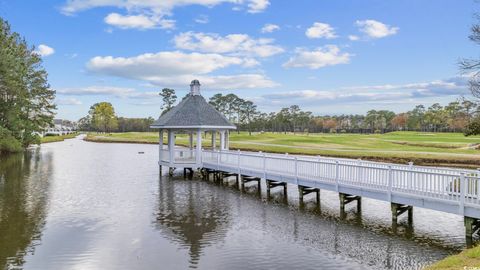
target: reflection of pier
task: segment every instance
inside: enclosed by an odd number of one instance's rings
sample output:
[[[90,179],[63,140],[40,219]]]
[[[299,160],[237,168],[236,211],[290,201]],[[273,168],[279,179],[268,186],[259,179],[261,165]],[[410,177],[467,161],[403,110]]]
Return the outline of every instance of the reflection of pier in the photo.
[[[202,253],[202,248],[215,243],[223,238],[229,225],[229,212],[228,205],[225,201],[227,196],[224,192],[213,187],[206,186],[201,183],[194,181],[161,181],[159,189],[158,212],[156,214],[156,227],[160,230],[167,232],[171,240],[179,243],[189,249],[190,261],[192,265],[197,265]]]
[[[41,231],[45,221],[49,182],[48,181],[52,171],[52,157],[48,154],[42,154],[38,152],[28,152],[24,154],[16,154],[0,157],[0,269],[21,268],[25,262],[24,258],[28,252],[33,251],[33,244],[40,239]]]

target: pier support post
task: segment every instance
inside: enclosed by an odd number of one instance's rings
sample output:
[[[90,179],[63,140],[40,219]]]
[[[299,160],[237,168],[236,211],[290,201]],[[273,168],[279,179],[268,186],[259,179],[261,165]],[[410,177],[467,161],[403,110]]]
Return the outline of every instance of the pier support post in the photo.
[[[340,203],[340,209],[342,213],[344,213],[346,204],[351,203],[349,202],[356,201],[357,203],[357,211],[360,212],[361,212],[361,197],[359,196],[351,195],[349,194],[339,193]]]
[[[232,176],[235,176],[236,184],[238,187],[239,181],[239,174],[235,173],[231,173],[222,171],[219,171],[220,175],[220,180],[223,184],[224,179]]]
[[[303,203],[304,201],[304,196],[313,192],[317,193],[316,194],[316,198],[317,204],[320,203],[320,189],[316,188],[313,188],[305,186],[299,185],[298,187],[299,195],[299,199],[300,203]]]
[[[169,167],[169,176],[173,176],[175,168],[176,167]]]
[[[470,243],[474,234],[480,229],[480,219],[469,217],[465,216],[464,219],[465,231],[466,233],[467,243],[470,239]]]
[[[284,196],[287,196],[287,184],[286,182],[282,182],[271,180],[266,179],[267,193],[268,197],[270,194],[270,190],[273,188],[278,187],[280,186],[284,188]]]
[[[391,203],[392,219],[392,223],[396,224],[398,220],[398,216],[406,212],[408,212],[408,222],[411,223],[412,223],[413,219],[413,206],[400,204],[395,203]]]
[[[258,187],[259,192],[261,189],[261,179],[257,177],[248,176],[244,175],[240,175],[241,189],[243,192],[245,188],[245,183],[251,182],[256,180]]]

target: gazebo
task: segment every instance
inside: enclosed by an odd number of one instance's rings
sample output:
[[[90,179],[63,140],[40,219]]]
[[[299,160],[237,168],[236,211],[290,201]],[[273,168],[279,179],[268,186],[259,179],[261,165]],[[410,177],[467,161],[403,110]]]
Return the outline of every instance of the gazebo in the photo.
[[[201,167],[202,159],[202,133],[211,133],[211,146],[213,150],[217,150],[216,143],[218,133],[220,137],[220,142],[219,151],[229,150],[229,130],[236,129],[236,126],[230,123],[225,116],[220,113],[201,96],[200,91],[200,82],[197,80],[193,80],[190,85],[190,92],[180,103],[164,114],[149,127],[159,130],[159,159],[160,173],[163,165],[169,167],[169,174],[172,175],[175,168],[193,169]],[[188,138],[188,147],[179,146],[175,146],[176,134],[186,134]],[[166,131],[168,140],[167,148],[164,148],[163,138]]]

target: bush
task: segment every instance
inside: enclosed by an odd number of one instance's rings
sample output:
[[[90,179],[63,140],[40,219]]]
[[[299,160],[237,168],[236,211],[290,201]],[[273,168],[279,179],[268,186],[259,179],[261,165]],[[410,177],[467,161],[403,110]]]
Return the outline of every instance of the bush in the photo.
[[[373,132],[376,134],[380,134],[381,132],[381,130],[377,129]]]
[[[6,129],[2,127],[0,127],[0,153],[3,152],[19,152],[23,150],[21,142],[16,139],[16,138],[12,136],[11,132]]]
[[[464,134],[466,136],[479,135],[480,133],[480,117],[475,117],[477,118],[472,119],[467,125],[465,129]]]

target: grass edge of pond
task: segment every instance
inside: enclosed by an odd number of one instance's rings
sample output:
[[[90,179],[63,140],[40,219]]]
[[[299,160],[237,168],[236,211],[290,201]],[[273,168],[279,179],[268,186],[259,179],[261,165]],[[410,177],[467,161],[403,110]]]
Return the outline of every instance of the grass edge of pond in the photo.
[[[480,269],[480,245],[472,248],[464,250],[458,254],[452,255],[445,258],[423,269],[425,270],[442,270],[465,269]]]

